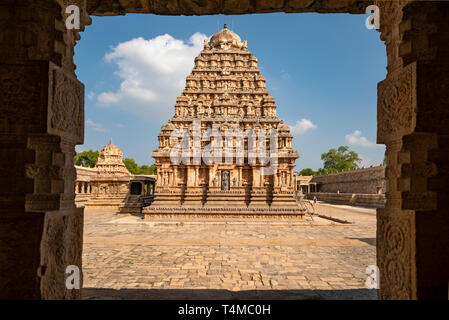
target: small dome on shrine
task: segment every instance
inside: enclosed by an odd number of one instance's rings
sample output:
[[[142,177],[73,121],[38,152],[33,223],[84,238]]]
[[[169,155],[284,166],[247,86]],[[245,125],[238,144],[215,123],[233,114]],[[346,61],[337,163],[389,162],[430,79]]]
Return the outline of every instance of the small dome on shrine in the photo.
[[[123,162],[122,159],[123,154],[120,148],[119,148],[113,144],[111,139],[108,145],[104,146],[99,153],[98,160],[95,167],[98,171],[98,174],[102,175],[107,174],[105,175],[124,176],[129,176],[130,174]]]
[[[162,124],[161,130],[174,130],[175,128],[175,126],[170,122],[165,123],[163,126]]]
[[[122,156],[122,152],[121,149],[116,146],[112,143],[112,139],[111,138],[109,144],[105,146],[101,149],[100,154],[107,155],[119,155],[120,157]]]
[[[279,132],[290,132],[290,126],[284,123],[280,123],[277,128]]]
[[[212,36],[210,40],[210,45],[214,47],[220,47],[223,45],[230,45],[233,47],[240,48],[242,45],[241,38],[235,33],[227,28],[226,24],[225,24],[223,29],[219,31]]]

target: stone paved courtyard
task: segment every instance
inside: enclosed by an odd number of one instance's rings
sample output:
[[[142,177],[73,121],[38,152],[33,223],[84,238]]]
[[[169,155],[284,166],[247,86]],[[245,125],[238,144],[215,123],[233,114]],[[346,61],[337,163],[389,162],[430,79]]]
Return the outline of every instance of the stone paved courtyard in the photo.
[[[317,217],[312,222],[309,217],[302,221],[291,220],[269,221],[259,219],[245,220],[210,219],[149,221],[136,216],[125,216],[102,210],[85,210],[85,217],[83,263],[84,273],[83,299],[211,299],[268,298],[291,299],[376,299],[377,291],[365,289],[366,267],[376,263],[376,252],[375,241],[376,225],[375,210],[325,204],[318,204],[316,210],[319,214],[354,223],[344,224]]]

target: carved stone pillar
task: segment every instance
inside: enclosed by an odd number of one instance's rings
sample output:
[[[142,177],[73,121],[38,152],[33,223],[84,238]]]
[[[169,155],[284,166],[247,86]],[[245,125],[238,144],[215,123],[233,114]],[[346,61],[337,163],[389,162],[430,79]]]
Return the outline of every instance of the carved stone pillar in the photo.
[[[449,256],[446,251],[449,246],[449,216],[446,209],[448,204],[447,193],[449,174],[447,159],[449,155],[448,143],[449,99],[449,67],[447,42],[449,5],[444,2],[403,2],[380,2],[382,39],[386,42],[388,59],[388,76],[378,87],[378,143],[386,144],[387,166],[386,170],[387,186],[386,192],[387,202],[385,208],[377,210],[377,258],[380,271],[380,288],[379,299],[424,299],[432,298],[447,299],[448,285]]]
[[[76,265],[81,269],[83,210],[74,206],[74,183],[76,176],[73,161],[75,144],[83,143],[84,105],[84,87],[74,76],[73,47],[79,33],[65,30],[62,13],[66,10],[55,1],[41,1],[21,0],[17,1],[1,1],[2,23],[11,27],[1,29],[0,42],[2,48],[0,56],[0,142],[1,154],[6,156],[0,158],[1,178],[0,191],[2,195],[0,202],[0,298],[37,298],[60,299],[80,298],[82,290],[67,290],[65,286],[65,270],[68,265]],[[87,23],[85,8],[81,6],[81,26]],[[7,158],[15,159],[13,167],[7,163]],[[4,188],[9,183],[14,188]]]
[[[260,185],[260,176],[259,167],[255,166],[250,167],[252,168],[253,186],[254,187],[259,187]]]
[[[178,186],[178,168],[174,166],[173,169],[174,178],[174,182],[173,184],[174,186]]]
[[[289,187],[293,187],[294,186],[293,179],[294,181],[293,167],[290,167],[289,180]]]
[[[199,166],[195,166],[194,173],[195,171],[195,179],[194,186],[199,186]]]
[[[238,168],[238,186],[241,186],[239,187],[243,186],[243,176],[242,174],[243,168],[244,167],[240,166]]]
[[[191,166],[187,166],[187,185],[188,187],[192,187],[195,186],[196,176],[196,172],[195,167]]]

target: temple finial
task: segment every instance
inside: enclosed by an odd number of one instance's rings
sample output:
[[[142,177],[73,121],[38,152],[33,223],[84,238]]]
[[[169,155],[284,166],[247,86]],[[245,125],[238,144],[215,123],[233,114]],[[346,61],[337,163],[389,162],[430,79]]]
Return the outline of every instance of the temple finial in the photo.
[[[110,138],[110,140],[109,144],[112,145],[112,138]]]

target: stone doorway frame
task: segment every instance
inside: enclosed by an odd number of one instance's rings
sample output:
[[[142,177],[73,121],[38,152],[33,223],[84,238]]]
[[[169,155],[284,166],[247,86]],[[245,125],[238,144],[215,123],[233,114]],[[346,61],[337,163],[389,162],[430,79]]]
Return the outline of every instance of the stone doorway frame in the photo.
[[[77,80],[73,61],[74,47],[80,37],[77,31],[67,30],[64,23],[65,5],[77,4],[81,10],[81,31],[92,22],[89,15],[122,15],[128,13],[149,13],[163,15],[241,14],[277,12],[295,13],[306,12],[364,14],[367,6],[375,3],[380,9],[380,36],[386,45],[388,72],[386,79],[378,84],[378,142],[386,145],[387,207],[377,210],[377,263],[380,269],[379,299],[447,299],[449,260],[449,222],[447,189],[449,185],[449,168],[447,160],[449,153],[449,68],[448,27],[449,5],[443,1],[389,0],[366,1],[362,0],[216,0],[204,1],[182,0],[54,0],[44,1],[22,0],[16,1],[0,0],[2,16],[0,63],[0,120],[1,176],[0,192],[0,259],[3,263],[0,267],[0,298],[76,299],[81,297],[81,290],[66,290],[65,285],[65,266],[82,264],[83,209],[76,208],[74,202],[75,171],[73,161],[76,145],[84,142],[84,85]]]

